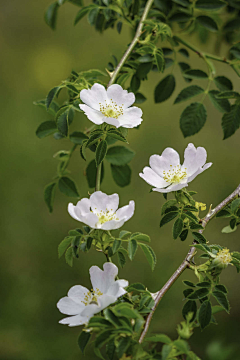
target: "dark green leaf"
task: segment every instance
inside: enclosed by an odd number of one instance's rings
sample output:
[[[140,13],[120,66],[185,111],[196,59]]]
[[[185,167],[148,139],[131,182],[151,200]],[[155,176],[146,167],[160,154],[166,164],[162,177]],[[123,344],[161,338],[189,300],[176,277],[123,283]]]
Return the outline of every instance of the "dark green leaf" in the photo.
[[[179,236],[181,240],[181,241],[185,241],[188,235],[188,229],[184,229]]]
[[[76,25],[90,10],[96,6],[95,4],[91,4],[91,5],[83,7],[83,8],[78,11],[80,12],[78,12],[76,17],[74,21],[74,25]]]
[[[82,331],[78,339],[78,345],[82,353],[84,354],[84,350],[86,346],[90,339],[91,335],[91,333],[90,332]]]
[[[172,341],[167,335],[163,334],[156,334],[154,335],[149,337],[145,339],[145,341],[154,342],[158,342],[167,344],[171,344]]]
[[[184,77],[191,79],[207,79],[208,77],[208,75],[206,73],[201,70],[195,69],[197,70],[193,69],[189,69],[191,70],[186,70],[184,73]]]
[[[73,257],[74,255],[72,246],[70,246],[67,250],[65,254],[65,259],[67,264],[72,267],[73,265]]]
[[[186,49],[182,48],[183,49],[179,49],[178,52],[183,56],[186,58],[189,58],[189,53]]]
[[[134,260],[133,259],[136,253],[138,245],[137,241],[135,239],[131,239],[128,243],[128,253],[130,260]]]
[[[70,134],[69,138],[74,144],[78,144],[82,145],[83,144],[83,140],[87,140],[88,138],[88,136],[82,132],[76,131],[71,134]]]
[[[206,121],[207,115],[206,109],[202,103],[195,102],[190,105],[186,108],[184,110],[181,115],[180,120],[180,127],[182,132],[184,136],[185,137],[193,135],[197,133],[201,130],[204,125]]]
[[[134,283],[130,285],[129,285],[127,289],[128,292],[135,291],[141,292],[145,292],[146,290],[145,286],[143,284],[139,283]]]
[[[56,27],[57,17],[59,6],[58,1],[52,3],[47,9],[44,16],[45,22],[50,26],[52,30],[55,30]]]
[[[160,103],[168,99],[172,94],[175,88],[175,77],[171,74],[169,75],[167,75],[164,79],[160,81],[158,85],[156,86],[154,94],[155,103]]]
[[[210,90],[208,93],[210,99],[213,104],[218,111],[225,113],[230,111],[230,104],[228,100],[226,99],[220,99],[217,97],[216,97],[219,93],[220,95],[220,91],[214,90]]]
[[[228,210],[224,209],[222,210],[216,214],[216,217],[231,217],[231,214]]]
[[[39,125],[39,126],[36,131],[36,134],[39,139],[43,138],[56,132],[57,130],[56,124],[55,121],[46,121]]]
[[[142,241],[150,243],[150,237],[148,235],[140,233],[133,233],[130,238],[130,239],[134,239],[138,241]]]
[[[234,31],[239,29],[240,27],[239,19],[234,19],[229,21],[224,25],[223,30],[224,31]]]
[[[107,343],[106,346],[106,353],[108,357],[109,360],[113,360],[114,359],[115,349],[116,351],[115,342],[113,338],[112,340]]]
[[[183,309],[182,310],[182,314],[185,320],[186,320],[186,318],[189,312],[193,313],[191,320],[192,321],[194,321],[195,317],[196,317],[197,309],[196,301],[190,300],[188,300],[184,305]]]
[[[57,94],[61,88],[60,86],[56,86],[58,87],[53,87],[55,88],[51,89],[47,96],[46,101],[46,106],[47,110],[48,110],[54,98]]]
[[[224,285],[218,284],[220,285],[216,285],[215,288],[216,290],[222,292],[226,294],[228,293],[228,291]]]
[[[183,282],[186,286],[195,287],[195,284],[187,280],[184,280]]]
[[[197,242],[198,240],[198,243],[202,244],[206,244],[207,241],[205,237],[201,234],[197,232],[192,232],[193,237]]]
[[[171,207],[176,204],[177,204],[177,200],[173,199],[171,199],[169,200],[163,204],[161,211],[161,215],[163,215],[166,211],[166,209]]]
[[[136,72],[136,76],[141,80],[144,80],[145,79],[147,75],[150,71],[152,67],[152,63],[150,62],[146,63],[141,63],[138,67]],[[133,91],[135,92],[134,89]]]
[[[193,97],[198,95],[204,93],[204,89],[196,85],[192,85],[182,90],[177,97],[174,103],[175,104],[179,103],[183,101],[188,100]]]
[[[121,245],[121,240],[115,239],[113,243],[112,248],[113,254],[115,254],[117,252]]]
[[[139,78],[135,73],[132,77],[130,85],[131,90],[135,93],[136,92],[137,92],[140,87],[141,82]]]
[[[206,300],[201,305],[200,310],[199,308],[198,319],[199,323],[202,330],[207,326],[208,326],[211,320],[212,316],[212,310],[210,301]]]
[[[163,72],[165,67],[164,55],[162,49],[156,49],[158,50],[154,51],[154,57],[157,67],[157,68],[159,72]]]
[[[100,348],[101,347],[113,336],[111,336],[112,334],[112,330],[106,330],[102,331],[96,338],[95,343],[96,348]]]
[[[150,265],[152,270],[154,270],[154,268],[156,264],[156,256],[153,250],[150,246],[147,245],[142,243],[138,243],[141,248],[143,251]]]
[[[131,307],[133,306],[128,303],[120,303],[114,307],[114,312],[119,316],[124,316],[131,319],[135,319],[140,317],[137,311]]]
[[[217,95],[217,98],[222,99],[238,99],[240,98],[240,94],[235,91],[224,91]]]
[[[183,228],[183,220],[180,218],[178,218],[175,222],[173,226],[173,238],[176,240],[181,233]]]
[[[209,289],[207,288],[201,288],[199,289],[198,289],[187,296],[188,298],[188,299],[192,300],[196,300],[206,297],[209,293]]]
[[[121,338],[119,342],[118,341],[117,352],[119,359],[121,359],[124,354],[127,350],[131,342],[131,339],[128,337],[123,337],[125,338]]]
[[[216,22],[210,17],[206,16],[198,16],[196,19],[198,23],[207,29],[214,32],[218,31],[218,27]]]
[[[210,11],[213,10],[218,10],[227,5],[226,4],[226,3],[222,1],[218,0],[197,0],[197,3],[196,1],[195,6],[197,9]]]
[[[135,104],[140,104],[146,101],[146,97],[142,94],[140,93],[136,93],[135,96]]]
[[[207,288],[211,287],[211,283],[207,281],[202,281],[204,282],[200,282],[196,284],[196,286],[201,287],[206,287]]]
[[[108,149],[106,157],[106,160],[110,162],[111,164],[119,166],[125,165],[130,162],[133,158],[135,154],[135,152],[123,146],[115,146]]]
[[[118,166],[111,164],[111,170],[113,178],[117,185],[121,186],[119,187],[123,187],[128,186],[131,180],[131,170],[129,166],[127,165],[122,166]]]
[[[224,134],[224,139],[226,139],[234,134],[236,131],[240,126],[240,106],[238,105],[232,105],[229,113],[225,113],[222,118],[222,126]]]
[[[233,200],[231,204],[231,210],[234,214],[236,211],[240,206],[240,198]]]
[[[175,218],[179,213],[176,211],[172,211],[174,212],[170,212],[163,216],[163,217],[160,222],[160,227],[161,227]]]
[[[104,312],[104,315],[107,320],[114,325],[114,326],[119,327],[122,325],[120,321],[116,315],[115,315],[111,309],[106,309],[102,312]]]
[[[190,14],[189,14],[181,12],[178,12],[169,17],[169,21],[181,23],[181,22],[185,22],[189,21],[194,17]]]
[[[168,356],[172,350],[172,345],[169,345],[165,344],[164,346],[163,344],[161,355],[162,353],[162,358],[160,359],[165,360],[169,357]]]
[[[69,236],[67,237],[59,244],[58,249],[58,254],[59,258],[63,255],[66,250],[73,240],[74,238],[73,236]]]
[[[79,194],[75,184],[73,180],[66,176],[64,176],[59,179],[58,184],[59,190],[66,195],[70,197],[79,197]]]
[[[57,119],[57,126],[60,133],[65,136],[68,136],[68,129],[70,124],[72,120],[72,112],[69,108],[61,114]]]
[[[97,169],[95,160],[92,160],[88,165],[86,170],[86,174],[88,185],[90,188],[94,188],[96,184],[96,181]],[[101,176],[101,183],[102,183],[104,176],[104,166],[102,163]]]
[[[214,78],[214,82],[217,87],[220,91],[229,91],[227,90],[231,91],[233,88],[232,82],[226,77],[224,76],[219,76]]]
[[[93,132],[92,132],[85,146],[87,147],[91,147],[93,145],[97,143],[102,136],[103,135],[103,131],[101,130],[97,130]]]
[[[98,145],[96,151],[95,158],[96,162],[96,166],[99,166],[104,159],[106,155],[107,151],[107,144],[106,140],[102,140]]]
[[[53,210],[53,204],[55,193],[56,183],[54,182],[47,185],[44,190],[44,197],[45,203],[47,204],[50,214]]]
[[[219,291],[213,291],[212,295],[214,296],[217,301],[225,310],[225,311],[229,313],[230,308],[229,303],[226,296],[223,292]]]
[[[127,142],[126,138],[124,137],[120,131],[112,129],[111,128],[108,132],[108,137],[112,137],[111,138],[125,142]]]
[[[117,24],[117,30],[120,35],[122,28],[122,23],[120,20]]]
[[[118,259],[119,264],[122,269],[125,264],[126,262],[125,254],[124,256],[123,251],[122,253],[120,248],[117,253]]]
[[[111,323],[103,318],[104,317],[97,316],[95,316],[91,318],[90,319],[88,323],[89,327],[110,327],[111,325]]]

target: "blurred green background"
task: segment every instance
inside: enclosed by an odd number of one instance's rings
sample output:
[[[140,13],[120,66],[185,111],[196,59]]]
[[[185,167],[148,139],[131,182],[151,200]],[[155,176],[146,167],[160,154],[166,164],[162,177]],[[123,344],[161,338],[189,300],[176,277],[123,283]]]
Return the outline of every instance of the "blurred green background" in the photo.
[[[44,22],[43,13],[50,0],[33,1],[27,0],[0,1],[0,14],[1,134],[2,158],[1,173],[2,206],[1,215],[1,298],[0,360],[48,360],[83,359],[76,344],[81,327],[69,328],[57,323],[63,316],[56,308],[57,301],[66,294],[69,288],[76,284],[90,286],[88,268],[94,264],[101,266],[105,260],[102,255],[91,250],[87,255],[82,254],[71,269],[63,259],[57,260],[57,246],[69,230],[80,225],[67,214],[67,204],[71,200],[58,192],[54,206],[54,212],[50,216],[43,200],[43,188],[55,175],[57,162],[52,155],[60,149],[68,149],[71,145],[67,142],[56,141],[50,137],[40,140],[35,136],[36,129],[41,122],[49,120],[45,111],[33,105],[33,101],[44,98],[50,89],[58,84],[69,75],[72,69],[79,71],[94,68],[104,69],[113,53],[119,58],[131,38],[129,30],[124,27],[121,37],[116,30],[108,30],[103,36],[89,26],[85,18],[74,28],[73,21],[78,8],[67,4],[61,8],[57,31],[53,32]],[[129,260],[119,276],[133,282],[139,281],[143,283],[154,293],[162,286],[180,263],[188,250],[191,239],[183,243],[171,239],[171,225],[159,229],[160,209],[164,199],[160,193],[149,193],[150,188],[138,175],[152,154],[162,152],[166,146],[173,147],[182,154],[187,144],[192,141],[196,146],[204,146],[208,152],[208,160],[213,162],[213,166],[189,185],[189,189],[198,191],[197,199],[202,202],[215,205],[236,188],[240,178],[239,153],[240,145],[238,131],[232,138],[222,141],[221,116],[206,99],[208,114],[207,124],[200,133],[184,140],[179,128],[179,116],[185,104],[173,106],[173,100],[185,84],[176,66],[177,85],[173,98],[156,106],[153,101],[153,89],[164,75],[152,73],[139,90],[149,99],[142,106],[144,117],[141,129],[130,131],[129,140],[130,146],[137,153],[132,163],[133,172],[131,185],[126,188],[118,188],[110,177],[110,170],[106,165],[106,175],[101,189],[110,194],[117,191],[120,195],[120,204],[124,205],[132,199],[136,202],[135,216],[122,228],[133,232],[138,231],[149,234],[158,259],[156,267],[153,273],[139,250],[133,264]],[[221,313],[217,315],[219,326],[211,325],[202,333],[197,329],[190,341],[193,350],[205,360],[240,359],[236,356],[231,356],[228,347],[235,349],[239,346],[240,297],[239,278],[234,267],[229,267],[222,276],[222,282],[229,286],[231,314]],[[174,338],[176,325],[182,320],[181,311],[183,303],[183,279],[193,279],[192,273],[187,270],[163,299],[154,317],[151,328],[151,332],[163,332]],[[226,222],[218,219],[207,226],[206,236],[212,243],[216,242],[240,252],[239,231],[228,235],[220,233]],[[76,151],[71,162],[72,177],[76,180],[81,197],[87,197],[88,188],[83,171],[85,164]],[[233,70],[223,64],[216,64],[219,75],[229,76],[239,91],[239,80]],[[76,114],[73,130],[82,130],[91,123],[81,114]],[[203,62],[196,55],[191,54],[192,67],[206,70]],[[215,38],[203,47],[208,51],[212,50]],[[85,360],[93,358],[90,346],[86,352]],[[226,50],[224,44],[220,50],[223,56]],[[220,348],[219,341],[225,349]]]

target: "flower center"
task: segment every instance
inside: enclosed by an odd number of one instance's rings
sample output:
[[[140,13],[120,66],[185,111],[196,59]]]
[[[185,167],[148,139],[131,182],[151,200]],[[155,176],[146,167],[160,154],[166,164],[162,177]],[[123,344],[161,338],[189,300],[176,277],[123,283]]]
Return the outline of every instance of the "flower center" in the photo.
[[[108,105],[105,99],[105,103],[99,103],[100,108],[100,112],[105,116],[107,117],[116,118],[116,119],[121,115],[123,115],[123,103],[122,106],[118,106],[116,102],[113,102],[112,98],[110,101],[110,105],[109,103]]]
[[[98,220],[99,218],[97,225],[99,226],[105,223],[106,222],[113,220],[119,220],[116,215],[116,212],[110,211],[106,209],[106,211],[101,210],[100,212],[97,212],[97,208],[96,208],[92,210],[91,210],[96,216],[97,214]]]
[[[232,258],[229,252],[229,249],[222,249],[224,250],[220,250],[217,254],[216,258],[223,264],[229,264],[232,260]]]
[[[84,300],[81,302],[86,306],[91,304],[95,304],[98,305],[98,297],[104,294],[97,288],[96,287],[96,291],[93,291],[93,289],[86,294],[85,292],[84,295]]]
[[[170,169],[167,171],[164,170],[163,173],[163,178],[166,182],[173,183],[179,183],[187,176],[186,167],[184,172],[178,164],[174,166],[170,165]]]

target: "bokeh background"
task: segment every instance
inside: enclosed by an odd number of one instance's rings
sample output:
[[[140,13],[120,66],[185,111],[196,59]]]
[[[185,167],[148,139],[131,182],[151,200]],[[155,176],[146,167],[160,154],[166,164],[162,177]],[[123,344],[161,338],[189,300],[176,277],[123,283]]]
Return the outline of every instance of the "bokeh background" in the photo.
[[[58,192],[54,206],[54,212],[50,216],[43,200],[43,188],[55,176],[57,161],[52,155],[60,149],[69,149],[70,143],[57,141],[50,137],[40,140],[35,135],[36,129],[41,122],[49,119],[44,110],[33,105],[33,101],[44,98],[50,89],[58,84],[69,75],[72,69],[79,71],[94,68],[104,69],[113,53],[119,58],[132,37],[129,30],[124,28],[121,36],[114,30],[108,30],[103,36],[89,26],[85,18],[74,28],[73,21],[78,8],[68,3],[61,8],[57,30],[53,32],[44,22],[43,13],[50,0],[33,1],[27,0],[0,0],[0,59],[1,159],[1,246],[0,250],[1,284],[0,309],[1,314],[0,343],[0,360],[49,360],[84,359],[77,346],[77,339],[81,327],[70,328],[57,324],[62,317],[56,307],[56,302],[67,293],[68,288],[76,284],[90,286],[88,268],[94,264],[102,266],[105,258],[92,250],[87,254],[82,254],[71,269],[63,258],[58,260],[57,247],[68,231],[79,225],[67,213],[67,204],[71,200]],[[136,200],[136,214],[124,227],[125,230],[138,231],[149,234],[158,259],[157,265],[153,273],[139,249],[134,264],[129,261],[119,275],[131,282],[141,281],[154,293],[161,287],[180,263],[188,250],[190,239],[183,243],[171,239],[171,225],[159,229],[160,209],[164,201],[161,194],[149,192],[149,187],[138,175],[152,154],[162,152],[165,147],[171,146],[182,154],[187,144],[192,141],[196,146],[204,146],[208,152],[208,160],[213,162],[213,166],[193,182],[189,188],[198,191],[197,199],[202,202],[215,205],[236,188],[240,178],[239,153],[240,147],[239,132],[227,140],[222,141],[221,117],[206,98],[205,104],[208,108],[207,124],[200,133],[184,140],[179,128],[179,116],[185,105],[173,105],[173,101],[184,85],[179,69],[176,67],[177,86],[173,98],[156,106],[153,101],[153,89],[164,75],[152,73],[139,90],[149,99],[142,106],[144,119],[140,130],[131,130],[129,137],[130,147],[137,152],[132,164],[132,184],[125,188],[118,188],[110,177],[110,170],[106,165],[106,175],[101,189],[108,193],[119,192],[122,206],[132,199]],[[217,315],[219,326],[211,325],[203,333],[197,328],[190,341],[193,350],[205,360],[238,360],[238,356],[233,354],[239,347],[240,296],[239,277],[234,267],[229,267],[222,276],[222,282],[228,286],[232,314],[221,313]],[[151,328],[151,332],[163,332],[175,339],[177,324],[182,321],[181,310],[183,303],[183,279],[193,279],[191,272],[186,271],[163,299],[154,317]],[[218,219],[207,226],[206,236],[212,243],[216,242],[240,252],[239,231],[228,235],[220,233],[226,222]],[[88,188],[83,171],[85,164],[76,151],[71,162],[72,177],[76,180],[81,197],[87,197]],[[229,76],[239,92],[239,79],[229,67],[221,63],[216,64],[219,75]],[[82,130],[91,123],[81,114],[76,114],[73,130]],[[202,61],[196,55],[191,54],[192,67],[206,70]],[[208,44],[198,45],[211,52],[216,39],[212,38]],[[86,352],[85,360],[94,358],[90,346]],[[223,43],[220,54],[225,55],[226,49]],[[199,42],[196,37],[190,41]]]

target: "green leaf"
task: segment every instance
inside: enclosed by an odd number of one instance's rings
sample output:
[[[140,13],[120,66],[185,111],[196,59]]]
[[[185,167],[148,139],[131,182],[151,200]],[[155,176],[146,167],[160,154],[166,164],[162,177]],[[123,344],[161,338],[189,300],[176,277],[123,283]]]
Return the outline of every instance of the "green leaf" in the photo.
[[[52,30],[55,30],[56,26],[58,12],[59,6],[58,1],[56,1],[49,6],[45,12],[44,18],[47,25],[51,27]]]
[[[64,135],[64,136],[68,136],[68,130],[69,126],[71,123],[73,119],[74,113],[73,109],[69,108],[61,114],[57,119],[57,127],[60,133]]]
[[[135,239],[131,239],[128,243],[128,255],[131,261],[132,261],[136,253],[138,245],[137,241]]]
[[[174,103],[175,104],[188,100],[193,97],[198,95],[204,93],[204,89],[196,85],[192,85],[182,90],[177,97]]]
[[[73,133],[69,135],[69,139],[75,144],[77,144],[82,145],[84,140],[87,140],[88,138],[88,136],[82,132],[77,131],[73,132]]]
[[[138,241],[142,241],[150,243],[150,241],[151,241],[149,236],[145,234],[139,233],[133,233],[130,237],[130,239],[134,239]]]
[[[177,339],[179,340],[175,340],[173,343],[174,345],[177,349],[178,350],[184,353],[184,354],[188,354],[189,350],[189,346],[187,342],[181,339]]]
[[[223,292],[225,294],[229,293],[228,292],[227,288],[223,285],[219,284],[220,285],[215,285],[215,289],[218,291]]]
[[[137,75],[135,73],[132,77],[130,85],[131,90],[135,93],[136,92],[137,92],[140,87],[141,83],[141,81]]]
[[[207,115],[206,109],[202,103],[195,102],[190,105],[186,108],[184,110],[181,115],[180,120],[180,127],[184,137],[187,137],[193,135],[197,133],[201,130],[204,125],[206,121]]]
[[[91,333],[90,332],[82,331],[78,339],[78,345],[82,353],[84,354],[84,350],[86,346],[90,339],[91,335]]]
[[[233,228],[232,229],[230,225],[229,225],[225,227],[220,231],[223,233],[231,233],[237,230],[237,226],[236,226]]]
[[[201,234],[197,232],[192,232],[193,237],[198,243],[202,244],[206,244],[207,242],[206,238]]]
[[[169,17],[169,21],[181,23],[182,22],[186,22],[190,21],[193,17],[192,15],[186,13],[180,12],[178,12]]]
[[[227,90],[231,91],[233,88],[232,82],[226,77],[224,76],[219,76],[214,78],[214,82],[217,87],[220,91],[229,91]]]
[[[118,327],[122,326],[122,324],[118,318],[111,309],[105,309],[103,312],[106,319],[115,326]]]
[[[47,185],[44,190],[44,200],[46,204],[48,207],[50,214],[53,210],[53,203],[55,194],[56,182],[54,182]]]
[[[176,203],[177,205],[177,200],[173,199],[169,199],[171,200],[166,201],[163,205],[161,209],[161,215],[163,215],[166,211],[167,209],[173,207]]]
[[[213,315],[220,312],[224,310],[222,306],[216,305],[214,306],[212,306],[212,315]]]
[[[97,7],[97,5],[93,4],[91,4],[91,5],[83,7],[84,8],[80,9],[76,16],[75,20],[74,21],[74,25],[76,25],[90,10]]]
[[[48,110],[48,113],[55,117],[56,114],[59,109],[59,105],[55,102],[53,100]],[[43,108],[46,110],[47,110],[46,105],[46,99],[41,100],[35,101],[34,100],[33,104]]]
[[[200,282],[195,285],[198,287],[205,287],[210,288],[211,287],[211,283],[207,281],[202,281],[204,282]]]
[[[46,101],[46,106],[47,110],[48,110],[54,98],[57,94],[61,88],[60,86],[56,86],[58,87],[53,87],[55,88],[51,89],[47,96]]]
[[[199,310],[198,317],[198,321],[200,325],[201,329],[202,330],[207,326],[209,325],[212,317],[212,310],[210,301],[207,300],[202,303],[200,308]]]
[[[73,257],[74,255],[72,246],[70,246],[67,250],[65,254],[65,259],[67,264],[72,267],[73,265]]]
[[[136,72],[136,76],[141,80],[144,80],[152,68],[152,63],[150,62],[146,62],[148,63],[141,63],[138,67]]]
[[[216,217],[227,217],[225,218],[230,217],[231,217],[231,213],[226,209],[224,209],[222,210],[216,214]]]
[[[115,254],[117,252],[121,245],[121,240],[115,239],[113,243],[112,248],[113,254]]]
[[[180,49],[177,51],[183,56],[186,58],[189,58],[189,52],[184,48]]]
[[[219,291],[213,291],[212,294],[220,305],[225,309],[225,311],[229,313],[230,308],[228,300],[226,296],[223,292]]]
[[[128,337],[124,337],[123,339],[122,337],[118,343],[117,348],[117,353],[120,360],[124,354],[127,350],[131,342],[131,339]]]
[[[95,316],[91,318],[90,319],[88,323],[88,326],[91,327],[111,327],[111,323],[107,320],[106,320],[102,317],[99,316]]]
[[[132,284],[127,287],[127,291],[129,292],[134,291],[141,292],[145,292],[146,290],[145,286],[143,284],[139,283],[134,283]]]
[[[59,190],[67,196],[72,197],[79,197],[79,194],[75,184],[73,180],[66,176],[64,176],[59,179],[58,184]]]
[[[216,22],[210,17],[206,16],[198,16],[196,19],[199,24],[205,28],[209,30],[214,32],[218,31],[218,27]]]
[[[142,243],[138,243],[141,248],[143,251],[151,267],[152,271],[153,271],[156,264],[156,256],[152,248],[148,245]]]
[[[136,319],[140,317],[139,313],[134,309],[131,307],[133,306],[128,303],[119,303],[121,304],[117,304],[113,309],[114,313],[118,315],[119,316],[124,316],[131,319]]]
[[[113,178],[117,185],[121,186],[119,187],[124,187],[130,184],[131,178],[131,170],[129,166],[127,165],[122,166],[118,166],[111,164],[111,170]]]
[[[179,236],[181,241],[185,241],[188,235],[188,229],[184,229]]]
[[[106,155],[107,151],[107,144],[106,140],[102,140],[98,145],[96,151],[95,158],[96,162],[96,166],[99,166],[104,159]]]
[[[175,222],[173,226],[173,239],[175,239],[176,240],[181,233],[183,228],[183,220],[180,218],[178,218]]]
[[[94,188],[96,184],[96,181],[97,169],[95,160],[92,160],[88,165],[86,171],[86,175],[89,188]],[[104,176],[104,167],[102,163],[101,176],[101,183],[102,183]]]
[[[126,138],[124,137],[120,131],[112,129],[110,129],[107,134],[110,137],[114,139],[119,140],[125,142],[127,142]]]
[[[156,87],[154,93],[154,95],[155,103],[159,103],[163,102],[169,98],[172,94],[175,88],[175,77],[171,74],[169,75],[168,75],[162,80],[159,83]]]
[[[163,344],[161,355],[162,353],[162,358],[160,359],[165,360],[169,357],[168,356],[172,350],[172,346],[167,344],[165,344],[164,346]]]
[[[173,212],[169,212],[165,215],[163,217],[160,222],[160,227],[161,227],[172,220],[179,214],[178,211],[171,211]]]
[[[197,0],[197,2],[195,4],[196,9],[204,10],[208,11],[217,10],[221,9],[221,8],[226,6],[226,3],[222,1],[218,0]]]
[[[202,70],[194,69],[189,69],[191,70],[186,70],[184,73],[184,77],[185,77],[189,79],[207,79],[208,77],[208,75],[204,72]]]
[[[224,25],[223,30],[224,31],[228,32],[229,31],[234,31],[239,29],[240,28],[240,24],[238,19],[234,19],[229,21]]]
[[[182,314],[185,320],[187,316],[189,312],[193,313],[191,320],[191,322],[194,321],[194,320],[196,316],[197,310],[197,306],[196,301],[190,300],[188,300],[184,305],[183,309],[182,310]]]
[[[129,237],[130,234],[131,236],[131,232],[123,230],[121,232],[120,230],[119,237],[121,239],[123,239]]]
[[[195,284],[187,280],[184,280],[183,283],[187,286],[193,287],[194,289],[195,285]]]
[[[238,105],[232,105],[229,113],[225,113],[222,118],[222,126],[224,134],[224,138],[222,139],[226,139],[229,137],[233,135],[240,126],[240,106]]]
[[[122,253],[120,248],[117,253],[118,261],[119,264],[122,269],[126,263],[126,259],[124,253],[123,255],[123,251]]]
[[[59,245],[58,248],[58,257],[60,258],[64,253],[73,240],[74,238],[74,236],[69,236],[65,238],[64,239]]]
[[[238,99],[240,98],[240,94],[238,92],[234,91],[224,91],[217,95],[217,98],[222,99]]]
[[[154,57],[157,67],[157,68],[159,72],[163,72],[164,71],[165,65],[164,57],[162,49],[156,49],[158,50],[154,51]]]
[[[209,289],[207,288],[202,288],[198,289],[187,296],[188,299],[192,300],[196,300],[206,297],[209,293]]]
[[[96,338],[95,341],[95,347],[98,348],[102,347],[105,343],[109,341],[112,336],[112,330],[106,330],[102,331]]]
[[[232,201],[231,206],[231,210],[234,214],[236,211],[240,206],[240,198],[235,199],[234,201]]]
[[[144,95],[140,93],[136,93],[135,96],[135,104],[140,104],[146,101],[147,100],[145,96]]]
[[[226,99],[220,99],[216,96],[221,92],[217,90],[210,90],[208,93],[210,99],[213,104],[218,111],[225,113],[230,111],[230,104],[228,100]]]
[[[119,166],[125,165],[130,162],[133,158],[135,154],[135,152],[123,146],[115,146],[108,149],[106,157],[106,160],[110,162],[111,164]]]
[[[163,334],[156,334],[154,335],[149,337],[145,339],[145,341],[154,342],[159,342],[167,344],[171,344],[172,341],[167,335]]]
[[[40,139],[52,134],[56,132],[57,130],[57,129],[55,121],[46,121],[39,125],[39,126],[36,131],[36,136]]]

